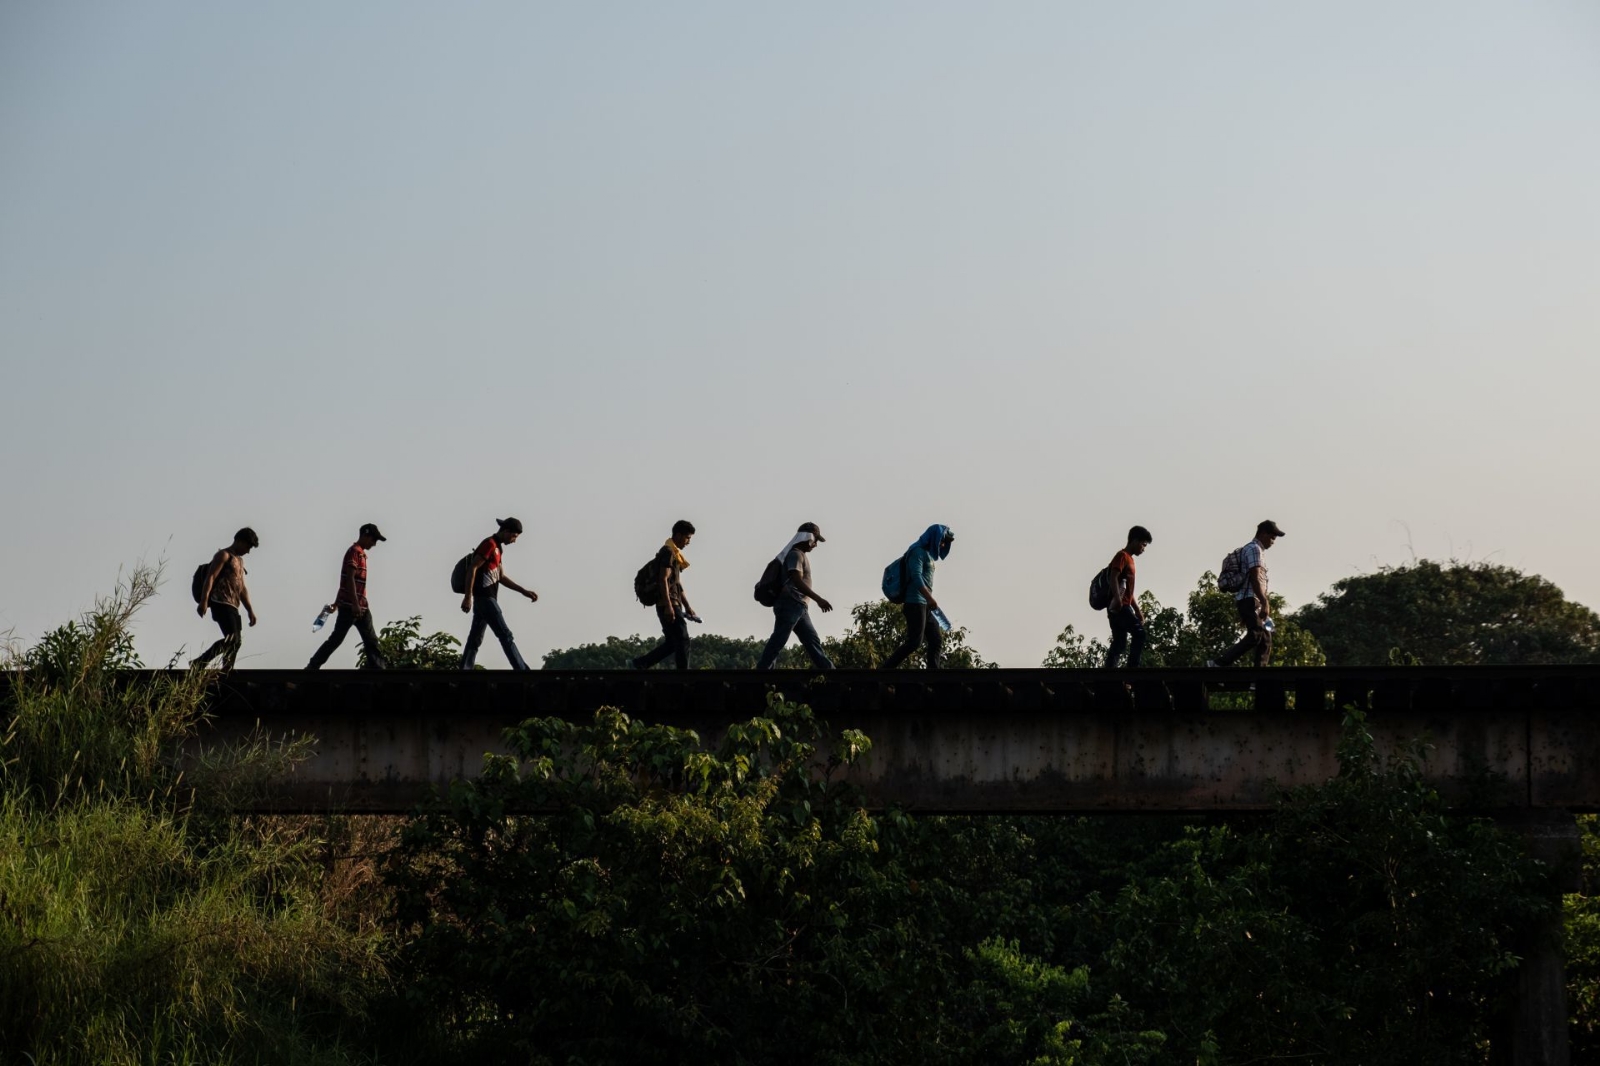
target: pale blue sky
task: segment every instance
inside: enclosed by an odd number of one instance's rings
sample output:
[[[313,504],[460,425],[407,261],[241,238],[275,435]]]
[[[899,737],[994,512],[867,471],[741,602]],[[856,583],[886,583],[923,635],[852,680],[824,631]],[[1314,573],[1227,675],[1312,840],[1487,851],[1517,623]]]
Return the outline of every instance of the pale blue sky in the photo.
[[[506,568],[544,600],[506,604],[524,654],[655,627],[631,598],[631,576],[681,516],[700,526],[686,582],[710,632],[764,634],[771,618],[748,593],[767,558],[808,518],[830,537],[815,558],[817,587],[842,607],[873,597],[881,567],[935,520],[959,534],[937,582],[940,601],[1002,665],[1036,665],[1064,623],[1101,633],[1083,590],[1135,521],[1155,531],[1140,583],[1174,604],[1265,516],[1290,531],[1269,558],[1274,587],[1298,605],[1347,574],[1420,555],[1489,558],[1547,575],[1578,600],[1600,606],[1593,476],[1600,295],[1600,10],[1590,3],[690,4],[4,3],[0,12],[0,442],[8,462],[0,524],[0,627],[27,641],[85,607],[136,559],[170,559],[168,588],[141,621],[140,650],[154,663],[214,639],[188,599],[188,573],[244,523],[264,540],[248,566],[261,625],[247,633],[241,666],[300,666],[317,644],[308,628],[361,521],[377,521],[392,539],[373,553],[370,592],[380,621],[412,614],[464,636],[447,570],[507,512],[529,525]]]

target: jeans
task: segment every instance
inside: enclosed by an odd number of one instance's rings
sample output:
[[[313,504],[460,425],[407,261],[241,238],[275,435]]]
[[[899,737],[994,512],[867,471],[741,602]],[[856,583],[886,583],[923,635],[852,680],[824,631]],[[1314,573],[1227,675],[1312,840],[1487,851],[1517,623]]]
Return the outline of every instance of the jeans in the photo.
[[[656,648],[635,660],[633,665],[638,669],[649,669],[665,659],[670,655],[675,657],[675,667],[680,670],[688,669],[689,660],[688,651],[689,640],[688,623],[681,608],[676,609],[674,618],[668,619],[665,606],[657,604],[656,611],[663,633],[663,640]]]
[[[906,634],[904,640],[891,656],[879,669],[893,669],[899,666],[921,645],[925,645],[926,669],[940,669],[942,657],[943,630],[933,618],[931,608],[925,603],[908,602],[901,606],[906,624]]]
[[[307,666],[308,670],[320,669],[336,649],[340,647],[352,626],[356,629],[362,640],[366,655],[366,669],[386,669],[386,663],[381,653],[370,610],[364,611],[357,619],[354,609],[347,605],[339,605],[333,631],[313,655]]]
[[[787,642],[791,632],[798,636],[805,651],[817,669],[826,670],[834,669],[834,665],[823,649],[820,638],[811,622],[806,602],[785,594],[774,607],[775,623],[774,631],[761,656],[756,668],[761,671],[772,668]]]
[[[485,629],[492,629],[499,640],[503,650],[513,670],[522,671],[530,670],[515,644],[513,635],[506,623],[501,609],[496,598],[478,595],[473,598],[473,618],[467,641],[464,647],[461,668],[465,670],[473,669],[478,651],[482,643]]]
[[[1243,637],[1215,660],[1220,665],[1229,665],[1251,649],[1255,649],[1255,666],[1266,667],[1270,660],[1272,634],[1264,628],[1264,621],[1257,610],[1254,596],[1236,601],[1240,623],[1247,630]]]
[[[1134,607],[1130,604],[1107,609],[1112,638],[1105,666],[1114,669],[1126,645],[1128,651],[1126,667],[1137,668],[1146,642],[1146,634],[1143,623]],[[1132,639],[1129,647],[1130,634]]]
[[[223,669],[232,669],[242,642],[242,620],[238,608],[224,604],[212,602],[208,606],[214,620],[218,625],[222,635],[214,644],[193,661],[191,665],[204,666],[219,654],[223,654]]]

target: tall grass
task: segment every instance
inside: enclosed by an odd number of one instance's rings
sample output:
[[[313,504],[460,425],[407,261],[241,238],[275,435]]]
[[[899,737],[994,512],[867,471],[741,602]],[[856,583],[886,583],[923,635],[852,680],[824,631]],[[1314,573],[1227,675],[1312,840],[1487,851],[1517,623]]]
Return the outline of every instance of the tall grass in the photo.
[[[327,870],[317,837],[282,819],[241,819],[227,813],[243,792],[302,756],[303,748],[256,737],[226,749],[202,750],[208,682],[205,673],[138,675],[129,632],[132,619],[156,591],[160,569],[141,566],[109,597],[26,652],[7,653],[8,676],[0,693],[0,1060],[53,1065],[166,1063],[342,1063],[362,1060],[363,1012],[386,982],[382,934],[370,923],[349,923],[320,889]]]

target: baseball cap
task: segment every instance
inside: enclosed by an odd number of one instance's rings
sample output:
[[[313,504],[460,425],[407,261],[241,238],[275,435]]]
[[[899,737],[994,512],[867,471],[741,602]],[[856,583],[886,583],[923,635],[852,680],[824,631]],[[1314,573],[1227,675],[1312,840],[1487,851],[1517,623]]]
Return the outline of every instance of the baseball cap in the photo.
[[[821,534],[819,526],[814,522],[806,522],[799,526],[797,532],[804,532],[812,534],[818,543],[825,542],[826,538]]]
[[[1257,534],[1266,533],[1276,537],[1282,537],[1287,535],[1273,520],[1266,520],[1259,523],[1257,529]]]
[[[366,523],[361,526],[359,531],[360,535],[367,536],[371,536],[378,541],[385,541],[387,538],[381,533],[376,525],[372,523]]]
[[[509,517],[496,520],[500,529],[510,533],[519,534],[523,533],[523,525],[520,520],[514,517]]]

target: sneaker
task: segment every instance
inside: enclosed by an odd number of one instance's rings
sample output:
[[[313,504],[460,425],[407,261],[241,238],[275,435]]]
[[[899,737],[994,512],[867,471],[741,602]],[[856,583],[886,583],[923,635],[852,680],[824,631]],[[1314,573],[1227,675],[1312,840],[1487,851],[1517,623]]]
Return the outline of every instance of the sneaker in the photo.
[[[640,669],[635,659],[630,657],[625,659],[624,664],[624,669],[632,671]]]
[[[1219,668],[1219,663],[1213,659],[1208,659],[1205,663],[1205,668]]]

